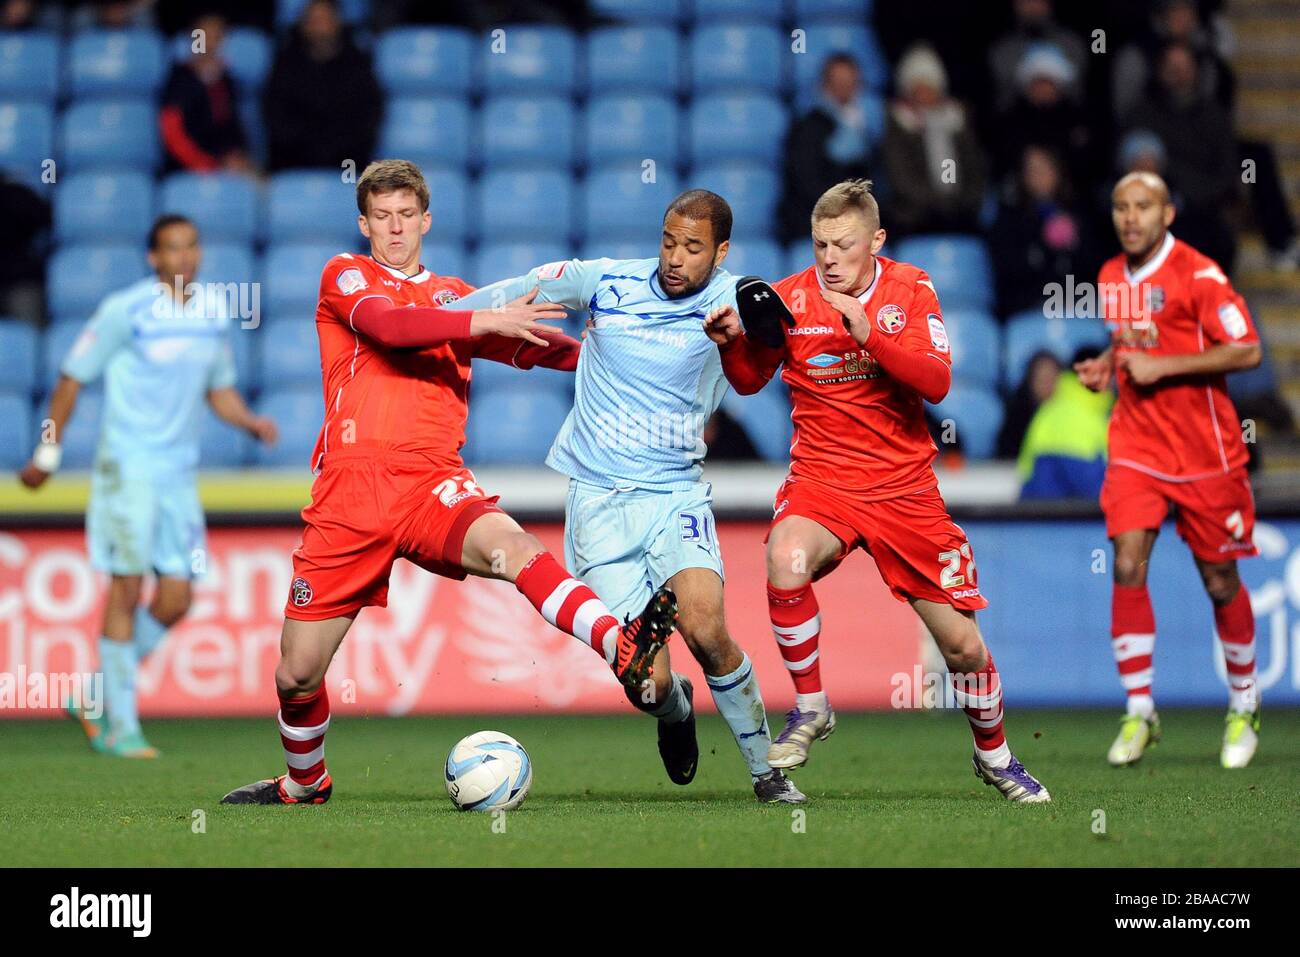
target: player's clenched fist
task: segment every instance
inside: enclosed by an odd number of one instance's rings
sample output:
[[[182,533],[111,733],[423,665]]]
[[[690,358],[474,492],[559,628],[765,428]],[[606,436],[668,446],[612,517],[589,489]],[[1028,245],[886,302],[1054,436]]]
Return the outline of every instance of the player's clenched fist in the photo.
[[[846,329],[860,345],[865,345],[870,332],[870,325],[866,317],[865,309],[859,300],[846,294],[823,288],[819,291],[824,300],[843,315],[845,322]]]
[[[741,322],[737,310],[730,304],[713,309],[708,315],[703,323],[704,330],[711,340],[720,345],[725,345],[739,338],[742,332]]]
[[[1113,371],[1113,355],[1109,349],[1099,357],[1084,360],[1074,364],[1073,368],[1077,375],[1081,384],[1090,390],[1099,392],[1109,387]]]
[[[567,313],[561,304],[547,302],[537,303],[533,302],[539,291],[536,287],[528,293],[499,307],[488,309],[474,310],[471,317],[471,335],[478,336],[493,333],[504,336],[524,339],[537,345],[548,346],[548,340],[541,338],[540,333],[562,335],[562,329],[542,323],[547,320],[562,321]]]

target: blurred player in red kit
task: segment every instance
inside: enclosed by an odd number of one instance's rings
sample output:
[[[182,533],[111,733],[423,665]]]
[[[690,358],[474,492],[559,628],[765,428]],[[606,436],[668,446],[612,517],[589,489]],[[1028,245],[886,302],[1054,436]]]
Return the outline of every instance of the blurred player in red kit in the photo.
[[[326,415],[313,455],[312,503],[302,512],[306,527],[296,550],[275,679],[280,703],[278,720],[288,773],[232,791],[222,802],[240,804],[324,803],[333,790],[323,754],[330,713],[324,677],[335,652],[362,607],[385,606],[392,562],[401,556],[434,573],[458,580],[469,574],[511,581],[547,620],[601,653],[624,683],[638,685],[648,676],[654,656],[671,634],[677,604],[666,588],[654,593],[643,614],[622,626],[590,589],[572,576],[479,487],[458,453],[464,442],[471,360],[476,355],[527,369],[537,365],[573,371],[580,344],[544,322],[564,317],[562,305],[531,302],[537,291],[495,308],[457,311],[440,308],[473,290],[461,280],[432,274],[420,265],[421,238],[431,227],[428,186],[417,166],[404,160],[383,160],[367,167],[357,184],[360,232],[370,241],[370,255],[339,254],[323,270],[317,314]]]
[[[975,740],[974,766],[977,776],[1015,802],[1050,802],[1050,794],[1012,754],[1004,736],[1001,682],[975,620],[975,611],[988,605],[979,592],[970,542],[946,511],[932,466],[937,450],[925,423],[923,401],[941,401],[951,383],[949,344],[934,286],[920,268],[876,255],[886,240],[869,180],[848,180],[826,190],[811,212],[815,265],[774,285],[793,318],[779,345],[767,345],[744,332],[736,309],[716,309],[705,321],[731,385],[742,395],[759,391],[784,362],[783,378],[792,392],[794,429],[789,476],[776,495],[773,522],[767,541],[767,595],[773,631],[796,688],[796,706],[769,751],[772,767],[791,768],[804,764],[813,741],[829,736],[836,720],[821,684],[818,642],[822,624],[812,582],[834,570],[855,547],[867,549],[896,598],[909,602],[933,635],[949,669],[957,703],[965,709]]]
[[[1170,505],[1176,508],[1176,531],[1189,546],[1210,598],[1230,685],[1230,701],[1220,760],[1225,768],[1246,767],[1257,748],[1260,704],[1255,675],[1254,619],[1249,593],[1239,580],[1236,559],[1258,554],[1252,540],[1255,504],[1246,472],[1247,455],[1237,414],[1226,390],[1225,372],[1257,367],[1263,354],[1246,305],[1217,264],[1168,232],[1176,214],[1166,184],[1155,174],[1138,171],[1122,178],[1112,192],[1112,219],[1123,251],[1101,266],[1098,295],[1113,342],[1104,354],[1075,366],[1082,383],[1095,390],[1106,389],[1114,377],[1119,391],[1109,427],[1109,463],[1100,498],[1114,552],[1112,645],[1127,700],[1126,714],[1107,758],[1113,766],[1131,765],[1161,736],[1152,693],[1155,621],[1146,583],[1149,557]]]

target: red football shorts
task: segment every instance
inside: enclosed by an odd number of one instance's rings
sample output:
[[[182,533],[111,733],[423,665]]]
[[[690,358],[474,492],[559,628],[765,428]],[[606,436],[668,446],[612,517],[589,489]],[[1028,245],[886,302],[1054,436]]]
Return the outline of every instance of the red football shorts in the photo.
[[[394,560],[400,556],[438,575],[459,580],[467,576],[460,563],[465,535],[472,522],[487,512],[498,511],[497,498],[484,495],[468,469],[432,470],[428,460],[418,455],[351,449],[328,454],[312,488],[312,503],[301,512],[306,525],[300,545],[293,552],[293,580],[285,609],[286,618],[313,620],[342,616],[366,606],[386,606],[389,577]]]
[[[840,555],[818,572],[817,579],[830,573],[854,548],[862,547],[872,556],[885,583],[899,600],[922,599],[972,611],[988,607],[979,591],[971,546],[964,531],[951,519],[937,488],[877,501],[863,501],[849,492],[803,478],[788,479],[776,493],[773,525],[792,514],[805,517],[827,528],[841,543]]]
[[[1176,509],[1175,529],[1197,558],[1212,562],[1222,562],[1259,554],[1253,542],[1255,515],[1253,494],[1244,467],[1222,475],[1188,482],[1165,481],[1128,466],[1112,465],[1107,469],[1100,497],[1100,503],[1106,520],[1107,536],[1113,538],[1123,532],[1141,529],[1158,529],[1166,518],[1170,505]]]

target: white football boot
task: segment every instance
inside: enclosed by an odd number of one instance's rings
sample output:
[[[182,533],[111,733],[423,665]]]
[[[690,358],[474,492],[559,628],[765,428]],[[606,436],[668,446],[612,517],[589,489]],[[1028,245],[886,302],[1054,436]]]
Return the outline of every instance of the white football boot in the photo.
[[[1140,715],[1127,714],[1122,718],[1120,732],[1109,749],[1108,760],[1111,765],[1117,767],[1129,766],[1140,760],[1148,747],[1153,746],[1161,739],[1161,728],[1158,716],[1154,711],[1148,719]]]
[[[1258,707],[1253,713],[1242,711],[1228,711],[1221,753],[1221,765],[1226,769],[1238,769],[1247,767],[1256,752],[1260,725],[1260,711]]]
[[[773,741],[769,748],[768,763],[773,768],[786,770],[800,767],[806,763],[813,740],[826,740],[835,730],[836,718],[833,710],[828,705],[826,712],[802,711],[797,707],[787,712],[785,728]]]

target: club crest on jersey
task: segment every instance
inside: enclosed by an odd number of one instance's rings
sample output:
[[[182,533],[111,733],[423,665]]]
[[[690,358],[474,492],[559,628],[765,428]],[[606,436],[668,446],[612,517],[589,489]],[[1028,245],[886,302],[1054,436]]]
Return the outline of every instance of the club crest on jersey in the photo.
[[[837,364],[842,361],[840,356],[824,353],[806,359],[806,364],[822,368]]]
[[[877,324],[881,331],[887,334],[896,334],[904,328],[906,321],[906,316],[904,310],[896,304],[887,304],[878,311],[877,318]]]
[[[302,577],[296,577],[293,582],[291,588],[291,600],[296,607],[305,607],[312,601],[313,595],[313,591],[310,585],[306,579]]]
[[[458,300],[460,297],[454,290],[448,289],[443,289],[434,294],[433,299],[434,303],[439,306],[447,304]]]
[[[948,353],[950,348],[948,336],[941,317],[937,314],[927,314],[927,320],[932,346],[937,350],[944,353]]]
[[[345,295],[350,295],[355,292],[367,288],[367,284],[360,270],[355,268],[350,268],[340,272],[336,279],[336,283],[340,291]]]

